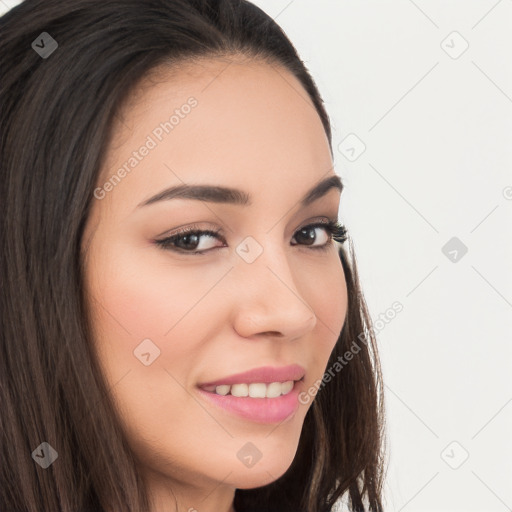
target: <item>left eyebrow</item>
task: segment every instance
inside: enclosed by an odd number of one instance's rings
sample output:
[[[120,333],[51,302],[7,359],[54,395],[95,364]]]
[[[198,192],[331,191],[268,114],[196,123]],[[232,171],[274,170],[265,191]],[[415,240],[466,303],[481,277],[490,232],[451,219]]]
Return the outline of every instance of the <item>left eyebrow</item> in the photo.
[[[251,197],[247,192],[237,189],[225,187],[209,185],[189,185],[185,184],[171,187],[162,191],[139,204],[137,208],[153,204],[157,202],[179,198],[184,199],[191,199],[217,203],[222,203],[246,206],[251,205]],[[341,179],[338,175],[331,175],[313,186],[303,197],[299,202],[302,207],[306,206],[326,195],[328,191],[335,188],[343,192],[343,185]]]

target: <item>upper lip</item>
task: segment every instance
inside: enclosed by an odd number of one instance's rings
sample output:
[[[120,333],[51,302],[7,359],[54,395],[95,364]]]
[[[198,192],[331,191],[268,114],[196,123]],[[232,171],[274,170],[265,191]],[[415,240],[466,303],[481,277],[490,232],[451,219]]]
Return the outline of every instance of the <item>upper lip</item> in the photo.
[[[296,381],[303,378],[305,374],[305,369],[301,366],[296,364],[280,367],[266,366],[252,369],[248,371],[224,377],[217,380],[201,384],[200,387],[226,385],[231,385],[241,383],[267,383],[277,382]]]

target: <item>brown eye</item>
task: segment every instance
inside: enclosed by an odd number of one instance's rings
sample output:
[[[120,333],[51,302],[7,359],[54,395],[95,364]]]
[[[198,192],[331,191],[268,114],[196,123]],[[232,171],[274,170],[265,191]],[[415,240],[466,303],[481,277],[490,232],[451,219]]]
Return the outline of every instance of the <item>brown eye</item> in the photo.
[[[328,220],[330,221],[317,223],[305,226],[296,232],[294,237],[300,245],[310,246],[308,247],[315,250],[327,250],[332,244],[334,239],[335,241],[342,243],[346,241],[346,228],[336,220],[330,219]],[[322,229],[327,239],[321,237],[320,239],[325,241],[322,243],[317,244],[318,237],[316,230]]]
[[[189,230],[183,230],[161,240],[156,240],[155,243],[160,247],[167,250],[172,250],[178,252],[187,252],[193,254],[201,254],[217,246],[214,245],[209,247],[208,241],[201,244],[202,240],[214,239],[221,240],[223,238],[219,235],[219,231],[203,230]]]
[[[297,232],[294,238],[296,239],[298,243],[305,245],[313,245],[317,239],[318,235],[316,230],[323,229],[325,241],[319,245],[324,245],[328,241],[329,237],[325,235],[327,228],[325,224],[323,225],[313,225],[302,228]]]

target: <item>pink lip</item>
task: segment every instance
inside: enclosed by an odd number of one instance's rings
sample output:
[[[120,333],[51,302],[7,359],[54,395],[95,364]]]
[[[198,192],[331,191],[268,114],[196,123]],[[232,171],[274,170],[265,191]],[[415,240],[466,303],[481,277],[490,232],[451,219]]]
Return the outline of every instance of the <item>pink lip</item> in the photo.
[[[298,400],[299,389],[303,384],[302,380],[305,374],[305,369],[296,363],[288,366],[280,367],[267,366],[253,369],[246,372],[235,374],[210,382],[198,385],[200,394],[207,402],[251,421],[261,423],[280,423],[295,413],[299,405]],[[221,385],[230,385],[242,383],[259,383],[286,382],[288,381],[296,381],[291,391],[285,395],[274,398],[263,398],[237,397],[230,395],[219,395],[215,393],[215,387]]]
[[[288,393],[275,398],[265,398],[235,397],[231,395],[218,395],[212,392],[199,388],[199,393],[207,402],[216,406],[224,410],[237,415],[253,422],[269,424],[270,423],[280,423],[293,415],[297,410],[299,405],[298,398],[300,390],[303,385],[303,381],[294,382],[294,388]]]
[[[249,371],[228,376],[211,382],[200,384],[200,388],[209,388],[221,385],[231,385],[241,383],[264,383],[268,384],[274,382],[298,381],[304,377],[305,373],[304,368],[296,364],[282,367],[274,367],[268,366],[256,368]]]

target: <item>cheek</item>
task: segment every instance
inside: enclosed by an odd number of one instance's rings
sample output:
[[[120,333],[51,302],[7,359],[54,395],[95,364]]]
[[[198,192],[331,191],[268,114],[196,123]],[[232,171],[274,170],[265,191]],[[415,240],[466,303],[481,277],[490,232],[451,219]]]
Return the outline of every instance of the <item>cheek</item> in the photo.
[[[206,421],[204,411],[195,404],[190,394],[183,391],[193,382],[197,361],[201,359],[207,340],[207,330],[214,327],[218,312],[212,307],[215,303],[215,293],[207,293],[226,271],[222,266],[198,272],[198,267],[173,267],[161,256],[158,262],[152,261],[145,253],[109,245],[108,251],[98,245],[86,270],[88,291],[91,296],[92,320],[96,352],[116,404],[135,450],[142,458],[150,447],[144,444],[143,439],[162,439],[165,433],[189,444],[201,434],[195,431]]]
[[[314,297],[315,303],[310,305],[314,307],[318,322],[327,330],[337,338],[342,328],[347,310],[347,288],[345,276],[339,256],[335,254],[332,261],[331,259],[315,273],[315,280],[312,284],[313,288],[309,292],[310,297]]]
[[[190,329],[190,318],[198,315],[197,306],[208,292],[212,282],[216,282],[225,270],[221,268],[197,271],[198,267],[174,266],[162,258],[149,258],[147,252],[155,249],[148,248],[141,251],[121,247],[109,246],[108,251],[99,249],[95,252],[99,255],[88,267],[88,288],[94,299],[92,305],[96,314],[94,322],[104,333],[109,333],[109,343],[117,342],[117,348],[125,354],[130,353],[143,339],[159,340],[163,343],[159,347],[163,352],[169,345],[169,341],[176,337],[185,324]],[[181,347],[186,348],[188,353],[194,346],[188,343],[173,343],[173,350],[179,352]],[[201,313],[202,317],[209,314],[204,308]],[[188,338],[193,339],[189,333]]]
[[[211,332],[227,320],[221,316],[219,307],[226,301],[219,300],[218,291],[214,286],[229,269],[229,265],[203,265],[200,270],[198,265],[174,265],[152,248],[138,250],[109,242],[108,246],[97,243],[93,257],[86,269],[86,284],[91,298],[93,332],[96,352],[109,386],[113,386],[118,404],[130,414],[130,421],[140,413],[141,422],[154,417],[156,410],[164,423],[173,423],[163,411],[184,410],[185,402],[190,399],[181,386],[188,388],[197,376],[198,361],[203,360]]]
[[[346,280],[339,257],[336,262],[325,266],[317,277],[309,294],[310,300],[310,306],[314,309],[317,319],[315,342],[316,349],[313,353],[313,370],[310,374],[309,384],[322,376],[326,369],[327,363],[342,330],[347,312],[348,306],[348,300]]]
[[[325,276],[325,288],[322,290],[318,299],[319,303],[318,313],[319,321],[325,323],[325,328],[335,335],[336,341],[343,326],[348,306],[347,287],[344,272],[340,262],[339,266],[334,269]]]

